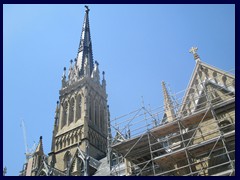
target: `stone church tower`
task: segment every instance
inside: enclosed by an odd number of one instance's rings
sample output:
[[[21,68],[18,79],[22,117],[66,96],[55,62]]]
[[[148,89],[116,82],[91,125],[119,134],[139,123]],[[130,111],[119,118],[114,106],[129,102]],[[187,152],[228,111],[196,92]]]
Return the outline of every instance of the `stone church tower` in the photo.
[[[79,157],[79,153],[90,156],[93,159],[99,160],[106,156],[107,144],[107,125],[109,112],[107,104],[106,83],[103,71],[102,81],[100,83],[100,78],[99,65],[97,61],[94,62],[92,49],[92,45],[90,33],[89,16],[89,8],[86,6],[85,14],[77,56],[74,61],[72,60],[67,74],[64,66],[64,72],[62,76],[62,86],[59,92],[60,95],[57,104],[55,115],[55,120],[52,138],[52,143],[51,152],[49,153],[48,162],[53,167],[69,175],[82,175],[84,163],[83,157]],[[95,169],[88,168],[89,175],[93,174]]]

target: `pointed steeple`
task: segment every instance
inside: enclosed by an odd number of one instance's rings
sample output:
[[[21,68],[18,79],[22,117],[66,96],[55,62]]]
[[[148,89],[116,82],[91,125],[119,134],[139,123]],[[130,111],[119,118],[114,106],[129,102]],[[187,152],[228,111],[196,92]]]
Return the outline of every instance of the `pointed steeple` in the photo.
[[[40,136],[40,139],[35,151],[32,158],[29,160],[33,161],[29,164],[33,163],[33,169],[37,170],[33,173],[36,175],[36,173],[40,168],[42,161],[43,155],[44,157],[43,147],[42,140],[42,136]],[[32,171],[32,167],[32,166],[28,168],[30,168],[30,172]],[[27,171],[29,172],[28,169]]]
[[[90,8],[89,10],[88,6],[85,6],[86,10],[85,11],[85,15],[82,30],[80,42],[78,51],[77,60],[77,64],[79,72],[80,77],[81,76],[85,74],[86,74],[84,67],[84,65],[87,63],[84,61],[88,61],[89,65],[89,69],[90,73],[91,74],[93,70],[93,60],[92,45],[90,33],[89,18],[89,14]]]
[[[43,150],[42,137],[41,135],[40,138],[37,148],[36,146],[35,154],[39,155],[40,156],[44,154]]]
[[[164,81],[162,81],[162,85],[164,97],[164,120],[169,122],[173,121],[173,120],[175,117],[175,113],[173,107],[172,101],[170,97],[166,87]]]

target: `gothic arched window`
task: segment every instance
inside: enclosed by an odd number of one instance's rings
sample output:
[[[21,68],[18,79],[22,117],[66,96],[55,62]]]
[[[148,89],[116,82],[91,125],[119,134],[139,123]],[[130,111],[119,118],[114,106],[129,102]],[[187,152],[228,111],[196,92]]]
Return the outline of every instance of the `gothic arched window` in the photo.
[[[217,73],[214,71],[213,71],[212,75],[214,79],[215,83],[218,83]]]
[[[59,148],[59,143],[57,141],[56,146],[56,150],[60,149]]]
[[[74,109],[75,103],[73,97],[70,102],[69,116],[68,124],[71,124],[73,122],[74,118]]]
[[[89,105],[89,119],[91,122],[92,118],[92,103],[90,95],[88,99]]]
[[[101,106],[100,115],[100,127],[101,131],[103,131],[104,125],[104,112],[102,107]]]
[[[94,125],[95,123],[96,127],[98,127],[99,121],[99,108],[98,103],[99,102],[95,101],[95,119],[94,117],[95,120]]]
[[[203,71],[207,79],[208,79],[209,75],[208,69],[206,68],[204,69],[203,70]]]
[[[76,111],[76,121],[80,119],[81,117],[82,102],[82,100],[81,96],[80,94],[77,98],[77,102]]]
[[[78,142],[78,135],[76,133],[75,138],[75,142]]]
[[[67,119],[68,103],[66,102],[65,102],[62,108],[63,108],[62,111],[62,125],[60,126],[64,127],[66,125]]]
[[[222,77],[222,81],[225,87],[227,87],[228,86],[227,79],[226,75],[223,75]]]
[[[68,150],[64,156],[64,169],[67,170],[69,168],[71,160],[71,154]]]
[[[71,140],[72,145],[74,142],[74,137],[72,135]]]
[[[63,140],[63,148],[67,147],[66,146],[66,140]]]
[[[59,145],[59,149],[62,149],[62,141],[60,141]]]
[[[70,138],[68,138],[67,141],[68,141],[68,145],[70,145]]]

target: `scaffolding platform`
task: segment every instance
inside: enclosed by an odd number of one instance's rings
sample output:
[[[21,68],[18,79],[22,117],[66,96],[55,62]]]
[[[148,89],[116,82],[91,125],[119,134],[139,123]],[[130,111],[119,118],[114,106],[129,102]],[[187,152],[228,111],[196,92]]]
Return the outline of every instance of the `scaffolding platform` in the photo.
[[[201,175],[209,175],[214,176],[231,175],[235,175],[235,94],[226,92],[222,98],[218,97],[191,108],[184,112],[180,111],[177,114],[171,121],[166,121],[156,124],[157,117],[161,116],[164,117],[164,106],[156,111],[149,111],[144,108],[146,112],[140,114],[139,111],[130,118],[123,116],[125,119],[116,123],[116,119],[114,120],[117,125],[122,125],[122,130],[118,127],[113,128],[121,134],[126,128],[132,127],[132,132],[142,132],[135,135],[129,136],[111,144],[111,148],[114,153],[123,159],[117,162],[120,167],[121,163],[121,172],[125,171],[129,174],[136,175],[153,175],[157,176],[168,175],[196,176]],[[124,159],[131,163],[127,167],[123,168]],[[203,98],[207,99],[209,95]],[[144,126],[144,121],[146,122]]]

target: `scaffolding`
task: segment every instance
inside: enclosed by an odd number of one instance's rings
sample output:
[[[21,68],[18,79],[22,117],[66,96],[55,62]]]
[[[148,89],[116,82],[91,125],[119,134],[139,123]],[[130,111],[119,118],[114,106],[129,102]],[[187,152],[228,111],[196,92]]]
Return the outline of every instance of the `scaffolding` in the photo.
[[[164,116],[165,107],[163,105],[155,109],[147,109],[144,105],[140,108],[120,117],[113,119],[110,124],[112,130],[111,153],[112,162],[111,171],[111,175],[121,176],[121,175],[144,176],[148,175],[155,176],[231,176],[235,175],[235,86],[231,83],[225,84],[225,86],[216,86],[210,90],[206,90],[206,85],[213,82],[200,82],[199,86],[204,87],[198,95],[194,92],[190,93],[192,89],[187,89],[171,96],[174,102],[172,108],[176,113],[171,122],[165,121]],[[184,101],[187,95],[191,101]]]

